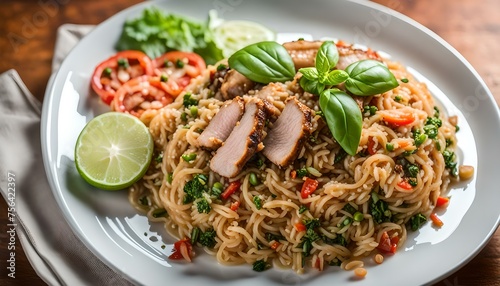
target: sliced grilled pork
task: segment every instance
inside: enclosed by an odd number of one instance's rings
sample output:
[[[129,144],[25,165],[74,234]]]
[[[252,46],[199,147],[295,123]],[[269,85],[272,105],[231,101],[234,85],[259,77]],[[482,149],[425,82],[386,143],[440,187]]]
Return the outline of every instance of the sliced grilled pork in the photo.
[[[307,139],[311,132],[312,125],[311,121],[312,117],[312,110],[300,102],[294,97],[287,100],[285,107],[267,135],[263,142],[264,144],[263,154],[272,162],[280,167],[284,167],[292,163],[297,157],[304,143]]]
[[[338,64],[337,62],[336,68],[344,71],[346,67],[355,62],[362,60],[368,59],[381,60],[380,56],[374,51],[369,49],[367,50],[356,49],[351,45],[338,45],[339,59]]]
[[[246,163],[256,151],[258,151],[262,146],[261,142],[266,118],[264,108],[264,103],[259,98],[250,98],[245,105],[245,111],[238,125],[233,130],[223,145],[217,151],[210,163],[210,168],[215,172],[224,177],[232,178],[238,174]]]
[[[275,85],[271,84],[265,86],[254,95],[256,97],[262,99],[264,104],[264,108],[266,112],[267,117],[273,122],[277,119],[280,114],[281,113],[279,109],[274,106],[272,102],[274,101],[273,96]]]
[[[319,41],[310,41],[301,40],[297,41],[289,42],[282,44],[287,50],[291,57],[295,65],[296,70],[306,67],[315,67],[315,58],[318,51],[323,42]]]
[[[242,96],[246,94],[250,90],[254,87],[255,83],[240,73],[235,70],[229,70],[225,76],[222,84],[220,89],[223,99],[228,100],[226,99],[231,99],[237,96]]]
[[[308,41],[300,40],[298,41],[284,43],[283,45],[291,56],[297,69],[305,67],[314,67],[316,55],[323,42],[321,41]],[[369,49],[365,50],[354,48],[353,45],[348,45],[339,41],[337,45],[339,56],[339,60],[336,66],[337,69],[344,70],[349,65],[359,60],[370,59],[381,60],[380,56],[374,51]]]
[[[245,103],[241,97],[237,97],[230,101],[226,102],[212,119],[209,124],[197,139],[200,146],[212,150],[219,148],[226,139],[227,139],[234,128],[243,115]]]

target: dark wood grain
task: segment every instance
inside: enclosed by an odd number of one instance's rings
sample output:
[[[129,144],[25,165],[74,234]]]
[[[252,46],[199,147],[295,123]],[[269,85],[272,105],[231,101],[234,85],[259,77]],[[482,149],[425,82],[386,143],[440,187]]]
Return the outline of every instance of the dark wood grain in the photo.
[[[43,100],[46,84],[51,72],[51,64],[57,27],[65,23],[86,24],[98,24],[119,11],[141,1],[137,0],[103,1],[86,0],[1,0],[0,5],[0,72],[13,68],[17,70],[30,90],[39,100]],[[500,1],[494,0],[479,1],[475,0],[400,0],[376,0],[374,1],[398,11],[414,19],[432,30],[442,37],[458,50],[474,67],[486,82],[493,94],[498,104],[500,104],[500,57],[496,47],[500,44]],[[440,286],[481,285],[487,286],[500,285],[500,228],[484,248],[476,257],[455,273],[436,284]],[[0,201],[0,285],[45,285],[30,265],[19,242],[16,246],[16,280],[6,277],[6,259],[8,254],[5,245],[7,241],[7,210],[5,202]]]

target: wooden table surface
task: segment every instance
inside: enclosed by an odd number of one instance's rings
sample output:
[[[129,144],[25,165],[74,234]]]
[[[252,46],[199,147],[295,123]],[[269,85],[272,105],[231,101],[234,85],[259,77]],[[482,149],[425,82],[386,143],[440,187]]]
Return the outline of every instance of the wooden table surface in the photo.
[[[0,4],[0,73],[12,68],[17,70],[30,90],[39,100],[43,101],[44,91],[51,72],[51,64],[57,28],[64,23],[87,24],[97,24],[123,9],[141,1],[137,0],[104,1],[92,0],[49,0],[45,1],[33,0],[2,0]],[[494,0],[479,1],[475,0],[376,0],[374,1],[407,15],[435,32],[457,49],[474,67],[486,82],[495,97],[497,104],[500,104],[500,54],[497,50],[500,40],[500,1]],[[448,286],[469,285],[500,285],[500,227],[485,247],[476,257],[455,273],[436,284]],[[7,210],[5,202],[0,199],[0,285],[42,285],[46,284],[36,275],[18,242],[16,251],[16,279],[8,279],[6,271],[7,249]],[[418,272],[418,265],[407,265],[414,268]],[[431,256],[428,263],[432,263]]]

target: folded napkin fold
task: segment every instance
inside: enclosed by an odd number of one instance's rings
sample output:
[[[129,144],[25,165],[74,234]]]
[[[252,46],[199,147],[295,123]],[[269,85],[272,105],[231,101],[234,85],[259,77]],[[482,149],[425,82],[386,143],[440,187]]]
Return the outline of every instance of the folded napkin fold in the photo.
[[[47,180],[42,161],[40,135],[40,127],[41,105],[28,90],[15,70],[10,70],[0,75],[0,162],[0,190],[5,200],[9,197],[8,192],[12,193],[12,189],[8,190],[8,178],[14,178],[15,188],[15,199],[16,231],[19,239],[31,264],[39,276],[49,285],[132,285],[128,281],[112,270],[91,253],[74,234],[64,218],[62,212],[56,202]],[[54,71],[58,68],[61,62],[78,40],[91,30],[92,26],[71,25],[67,24],[59,27],[53,63]]]

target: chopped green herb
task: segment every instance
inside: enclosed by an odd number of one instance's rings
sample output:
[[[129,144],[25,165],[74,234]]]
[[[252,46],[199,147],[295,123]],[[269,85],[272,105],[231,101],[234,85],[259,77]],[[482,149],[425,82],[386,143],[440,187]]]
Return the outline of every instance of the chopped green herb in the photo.
[[[405,175],[407,175],[408,177],[415,178],[416,178],[420,170],[419,166],[415,164],[409,164],[406,166]]]
[[[260,210],[262,207],[262,202],[259,196],[254,196],[253,199],[253,201],[257,209]]]
[[[147,236],[147,232],[144,232],[144,236]]]
[[[427,117],[425,124],[426,125],[433,125],[437,127],[438,128],[442,126],[442,120],[436,117]]]
[[[185,112],[181,113],[181,117],[180,115],[181,120],[185,122],[186,120],[187,122],[187,114],[188,113]]]
[[[207,190],[207,183],[206,185],[207,180],[208,180],[206,176],[202,174],[198,174],[193,177],[193,179],[187,182],[184,187],[185,197],[184,195],[183,203],[185,204],[193,202],[194,200],[202,197],[204,192],[208,191]]]
[[[190,162],[196,159],[197,155],[196,153],[191,153],[189,154],[183,154],[181,157],[184,161],[189,162]]]
[[[285,240],[285,237],[279,234],[274,234],[269,232],[267,233],[266,234],[266,240],[270,242],[272,241],[276,241]]]
[[[301,205],[299,209],[298,213],[301,214],[308,210],[308,208],[306,206],[302,205]]]
[[[181,59],[177,59],[176,62],[176,67],[178,68],[182,68],[186,65],[185,64]]]
[[[437,139],[435,142],[435,146],[438,151],[441,151],[441,145],[439,141]]]
[[[434,117],[439,117],[440,113],[440,111],[438,107],[436,106],[434,106],[434,112],[435,110]]]
[[[320,222],[318,218],[312,218],[314,219],[309,219],[304,221],[304,225],[305,225],[307,229],[313,229],[320,226]]]
[[[250,173],[249,177],[249,181],[252,186],[256,186],[260,184],[260,182],[256,174],[252,172],[253,173]]]
[[[445,163],[445,167],[448,168],[453,176],[457,176],[458,174],[457,164],[456,160],[456,156],[454,152],[447,149],[443,151],[443,155]]]
[[[372,201],[370,205],[370,212],[373,218],[374,222],[381,224],[381,223],[391,221],[392,214],[393,213],[389,210],[388,205],[385,201],[381,200],[375,192],[371,192],[372,197]]]
[[[417,231],[427,220],[427,219],[423,214],[419,213],[410,218],[409,223],[409,225],[412,231]]]
[[[254,262],[253,265],[252,269],[255,271],[260,272],[262,272],[270,268],[270,265],[268,264],[263,260],[258,260]]]
[[[349,225],[352,221],[353,220],[349,217],[347,217],[337,226],[341,227]]]
[[[402,97],[400,95],[396,95],[394,99],[396,102],[401,102],[402,101]]]
[[[418,182],[416,178],[410,178],[409,177],[408,182],[412,187],[416,187],[418,184]]]
[[[103,76],[109,77],[111,75],[112,71],[112,69],[108,67],[104,69],[102,75],[103,73]]]
[[[167,211],[163,208],[158,208],[160,209],[156,209],[152,212],[152,216],[155,218],[164,217],[166,214],[167,216]]]
[[[142,205],[146,206],[149,205],[149,201],[147,197],[148,196],[144,196],[140,198],[139,201],[141,204]]]
[[[417,147],[424,143],[427,140],[428,136],[427,134],[419,134],[415,139],[415,144]]]
[[[306,167],[303,167],[303,168],[296,170],[296,173],[298,178],[302,178],[308,175],[308,171],[307,171]]]
[[[446,148],[452,145],[453,144],[453,140],[449,138],[447,138],[445,139],[446,147]]]
[[[194,227],[191,232],[191,244],[194,245],[198,242],[200,235],[201,230],[200,229],[199,227]]]
[[[164,249],[167,247],[165,245],[161,245],[161,248]]]
[[[173,173],[167,173],[166,176],[166,181],[170,184],[172,183],[173,179]]]
[[[457,124],[455,127],[455,132],[457,132],[461,129],[460,128]]]
[[[164,63],[163,67],[170,67],[174,64],[169,60],[167,59],[163,61],[165,62]]]
[[[161,82],[167,82],[168,80],[168,76],[165,74],[161,74],[160,79]]]
[[[323,119],[325,116],[323,112],[324,111],[319,110],[317,111],[315,111],[315,115],[318,115],[322,117]]]
[[[344,151],[346,150],[340,149],[338,153],[335,155],[334,164],[338,163],[344,159],[347,155],[348,154]]]
[[[155,158],[155,162],[157,163],[161,163],[163,159],[164,154],[162,153],[164,152],[160,152]]]
[[[394,149],[394,144],[390,143],[386,143],[386,150],[390,152],[392,152]]]
[[[415,150],[404,151],[402,154],[402,156],[407,157],[417,152],[417,149],[413,149]]]
[[[264,165],[264,161],[263,159],[259,157],[257,161],[256,160],[256,165],[259,169]]]
[[[116,62],[118,62],[118,66],[123,68],[127,68],[129,67],[129,63],[127,59],[125,58],[121,58]]]
[[[328,262],[328,265],[333,266],[340,266],[342,263],[342,261],[336,258],[332,259],[332,260]]]
[[[206,213],[208,214],[211,210],[212,209],[210,205],[210,204],[207,199],[203,197],[204,198],[202,198],[196,202],[196,206],[198,211],[198,213]]]
[[[218,71],[222,71],[228,68],[227,65],[223,64],[219,64],[216,69]]]
[[[406,83],[410,82],[409,81],[407,78],[403,78],[402,77],[401,82]]]
[[[216,233],[214,229],[209,229],[206,231],[201,233],[199,237],[199,241],[201,245],[211,248],[212,248],[216,245],[216,241],[215,239]]]
[[[321,239],[327,244],[332,245],[336,245],[347,246],[347,241],[342,234],[337,234],[335,238],[330,238],[324,235],[321,236]]]
[[[357,212],[356,208],[355,208],[349,203],[347,203],[347,205],[346,203],[342,209],[347,212],[351,214],[353,214]]]
[[[434,125],[425,125],[423,129],[424,129],[425,135],[426,133],[428,137],[432,139],[436,138],[438,134],[438,128]]]
[[[189,93],[184,94],[183,99],[183,103],[184,107],[190,107],[188,106],[198,105],[198,100],[192,98],[192,94],[188,92]]]

